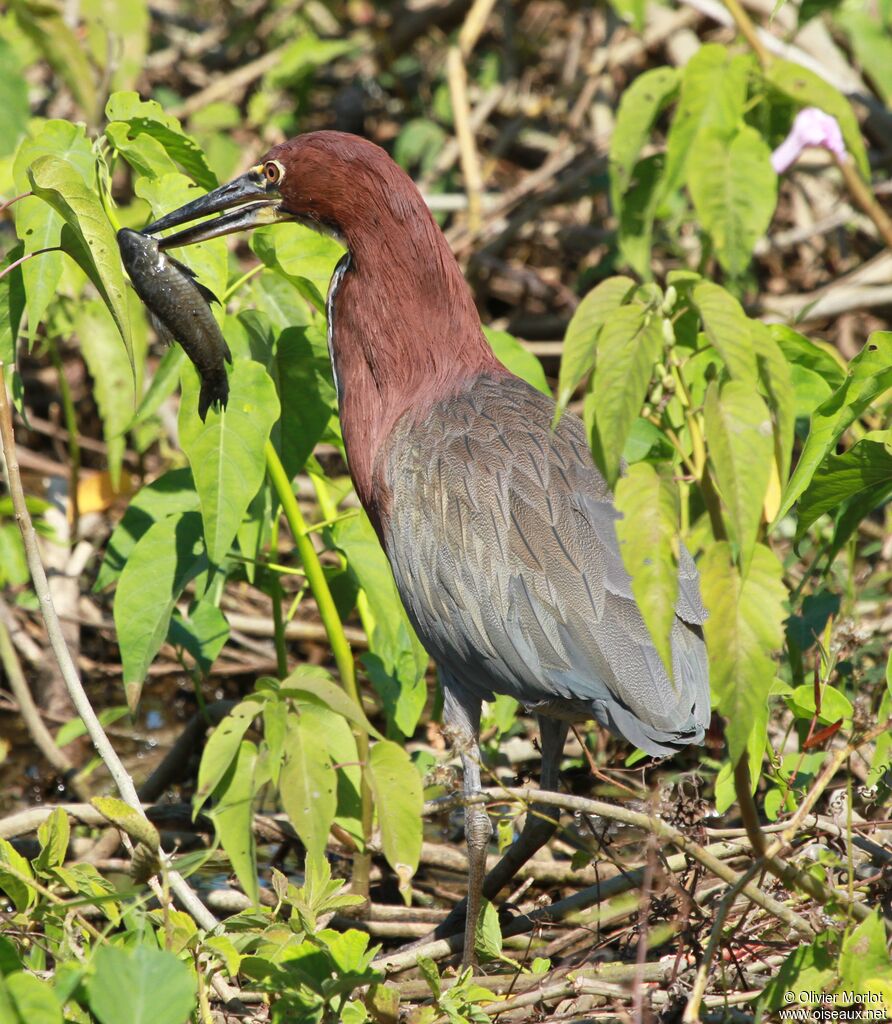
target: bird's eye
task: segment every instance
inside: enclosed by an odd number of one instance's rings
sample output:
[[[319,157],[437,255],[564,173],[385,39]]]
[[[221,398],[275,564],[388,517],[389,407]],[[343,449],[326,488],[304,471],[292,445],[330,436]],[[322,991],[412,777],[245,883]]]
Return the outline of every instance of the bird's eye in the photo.
[[[265,163],[263,170],[265,178],[269,184],[274,185],[279,183],[283,175],[281,164],[276,161],[270,160]]]

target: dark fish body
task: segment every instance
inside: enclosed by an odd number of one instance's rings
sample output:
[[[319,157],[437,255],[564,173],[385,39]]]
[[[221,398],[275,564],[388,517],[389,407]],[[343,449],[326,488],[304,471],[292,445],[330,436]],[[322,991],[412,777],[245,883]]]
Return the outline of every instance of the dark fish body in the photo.
[[[119,230],[117,237],[123,264],[139,297],[151,312],[165,334],[179,342],[199,373],[201,380],[198,413],[203,422],[212,403],[225,409],[230,388],[223,361],[232,362],[230,351],[208,304],[217,298],[196,280],[191,270],[161,251],[158,239],[127,228]]]

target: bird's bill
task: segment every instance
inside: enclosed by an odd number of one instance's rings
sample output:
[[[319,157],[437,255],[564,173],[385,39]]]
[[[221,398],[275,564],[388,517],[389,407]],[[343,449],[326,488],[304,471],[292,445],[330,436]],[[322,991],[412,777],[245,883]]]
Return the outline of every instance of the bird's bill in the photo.
[[[263,165],[257,165],[244,174],[162,217],[144,229],[144,233],[153,234],[218,213],[219,217],[192,226],[158,241],[162,250],[193,244],[226,234],[291,219],[293,218],[281,208],[282,197],[278,188],[267,180],[263,172]]]

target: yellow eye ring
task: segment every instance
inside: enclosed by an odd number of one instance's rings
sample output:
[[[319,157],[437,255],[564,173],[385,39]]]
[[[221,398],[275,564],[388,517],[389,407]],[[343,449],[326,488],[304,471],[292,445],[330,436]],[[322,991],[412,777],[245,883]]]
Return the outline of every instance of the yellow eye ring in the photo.
[[[270,185],[276,185],[281,181],[284,176],[284,168],[280,162],[273,160],[269,160],[263,166],[263,173],[266,180]]]

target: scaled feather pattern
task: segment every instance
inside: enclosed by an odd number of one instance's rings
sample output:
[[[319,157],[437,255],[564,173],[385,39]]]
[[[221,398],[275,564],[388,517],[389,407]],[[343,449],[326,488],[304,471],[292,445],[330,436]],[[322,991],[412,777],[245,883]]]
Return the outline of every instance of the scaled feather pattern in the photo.
[[[423,417],[407,416],[395,428],[384,457],[392,510],[384,525],[384,540],[403,602],[423,643],[454,685],[488,701],[496,693],[510,695],[535,712],[578,721],[592,718],[653,756],[662,756],[702,739],[710,714],[708,671],[701,626],[705,618],[694,561],[682,546],[676,616],[671,636],[674,681],[670,681],[637,606],[619,548],[611,493],[592,461],[581,421],[567,412],[552,432],[554,402],[511,374],[501,373],[472,378],[459,393],[435,403]]]

